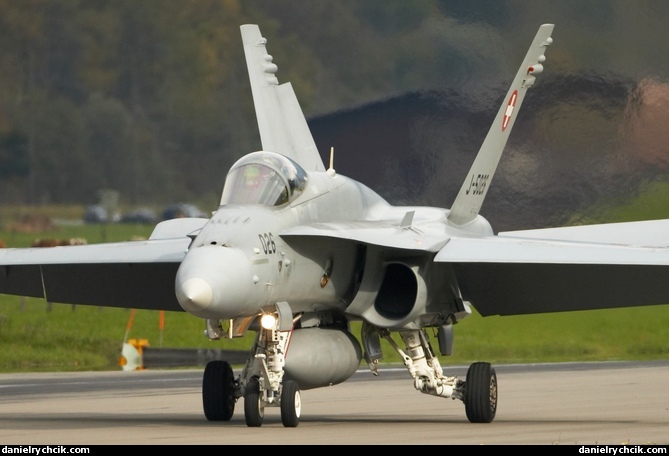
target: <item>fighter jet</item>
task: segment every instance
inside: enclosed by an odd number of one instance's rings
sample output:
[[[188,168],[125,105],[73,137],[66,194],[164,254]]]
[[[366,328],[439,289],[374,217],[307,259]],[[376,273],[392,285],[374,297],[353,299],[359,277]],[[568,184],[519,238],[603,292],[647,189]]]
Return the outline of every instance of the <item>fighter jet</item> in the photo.
[[[245,423],[252,428],[262,426],[266,407],[279,407],[283,426],[298,427],[302,409],[301,391],[339,384],[349,379],[364,362],[376,376],[383,357],[383,339],[400,354],[418,392],[462,402],[469,422],[492,423],[499,399],[495,367],[485,361],[471,364],[464,379],[445,375],[439,358],[453,353],[453,327],[476,310],[483,316],[541,313],[669,303],[669,220],[554,228],[495,233],[480,211],[524,98],[543,70],[554,24],[541,25],[528,50],[451,208],[392,205],[365,185],[335,172],[332,151],[324,151],[328,166],[318,150],[291,84],[277,80],[278,69],[257,24],[240,26],[262,148],[238,159],[228,171],[218,207],[210,217],[170,219],[157,224],[149,240],[76,246],[0,250],[0,293],[38,297],[50,302],[187,312],[202,320],[206,335],[213,340],[241,337],[250,331],[256,335],[244,365],[236,372],[229,361],[213,360],[204,367],[202,390],[204,416],[211,421],[230,421],[238,401],[243,398]],[[352,325],[362,328],[357,336],[351,332]]]

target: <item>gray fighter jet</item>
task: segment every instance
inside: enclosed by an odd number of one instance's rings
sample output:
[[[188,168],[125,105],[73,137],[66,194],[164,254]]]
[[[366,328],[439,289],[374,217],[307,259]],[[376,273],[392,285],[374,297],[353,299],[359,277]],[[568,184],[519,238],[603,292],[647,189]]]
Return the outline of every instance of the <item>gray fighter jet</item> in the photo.
[[[451,208],[394,206],[366,186],[335,172],[331,150],[327,168],[316,146],[291,84],[278,82],[276,66],[257,25],[242,25],[241,32],[263,150],[243,156],[228,171],[219,206],[210,218],[176,218],[159,223],[148,240],[92,245],[0,250],[0,293],[39,297],[51,302],[187,312],[202,320],[209,339],[235,338],[253,330],[255,339],[246,363],[236,376],[230,362],[215,360],[205,366],[202,389],[204,415],[210,421],[229,421],[241,397],[247,426],[262,426],[265,407],[279,407],[285,427],[297,427],[301,413],[301,391],[338,384],[350,378],[364,360],[376,375],[383,355],[381,340],[387,340],[403,359],[417,392],[462,401],[469,422],[493,422],[499,400],[495,368],[485,361],[471,364],[465,379],[444,375],[434,344],[442,357],[452,354],[453,326],[471,314],[471,305],[483,316],[540,313],[669,303],[669,220],[557,228],[496,233],[479,213],[524,97],[543,70],[546,49],[552,42],[553,24],[541,24]],[[357,338],[350,331],[351,322],[359,322],[362,330]]]

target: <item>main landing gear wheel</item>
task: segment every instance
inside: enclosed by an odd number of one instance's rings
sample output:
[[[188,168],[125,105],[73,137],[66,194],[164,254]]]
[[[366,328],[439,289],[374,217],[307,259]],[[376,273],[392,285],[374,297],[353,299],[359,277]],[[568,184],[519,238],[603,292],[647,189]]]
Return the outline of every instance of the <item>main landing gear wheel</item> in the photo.
[[[289,380],[283,383],[281,398],[281,417],[284,427],[297,427],[299,423],[301,408],[301,396],[298,385],[295,381]]]
[[[262,396],[260,392],[259,380],[258,377],[252,377],[247,385],[244,397],[244,409],[246,424],[250,427],[259,427],[262,425],[264,416],[264,407],[262,403]]]
[[[225,361],[215,360],[208,363],[205,368],[203,377],[202,394],[204,411],[206,418],[210,421],[229,421],[233,415],[235,404],[234,390],[235,386],[233,371],[229,363]]]
[[[498,394],[498,389],[496,373],[489,363],[483,362],[477,362],[470,366],[467,373],[465,387],[464,401],[467,418],[473,423],[489,423],[493,421],[496,413]]]

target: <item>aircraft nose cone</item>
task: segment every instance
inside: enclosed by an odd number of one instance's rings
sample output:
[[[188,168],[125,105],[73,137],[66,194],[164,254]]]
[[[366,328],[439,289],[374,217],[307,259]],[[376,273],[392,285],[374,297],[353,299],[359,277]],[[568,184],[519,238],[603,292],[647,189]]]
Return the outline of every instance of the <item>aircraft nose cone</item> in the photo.
[[[185,310],[191,313],[196,313],[205,309],[211,305],[213,296],[213,292],[211,287],[207,281],[197,277],[188,279],[182,283],[180,285],[178,292],[180,303]]]
[[[231,319],[255,310],[257,306],[254,299],[254,284],[248,260],[243,252],[238,249],[218,246],[206,246],[196,248],[188,252],[178,269],[175,282],[175,289],[177,300],[185,311],[200,318],[215,319]]]

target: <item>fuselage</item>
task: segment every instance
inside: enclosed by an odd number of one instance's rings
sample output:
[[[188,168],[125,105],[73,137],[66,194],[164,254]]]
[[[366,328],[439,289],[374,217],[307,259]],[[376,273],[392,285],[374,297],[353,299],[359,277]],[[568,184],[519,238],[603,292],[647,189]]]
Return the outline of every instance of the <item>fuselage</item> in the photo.
[[[334,285],[323,281],[324,274],[330,275],[333,266],[331,258],[337,256],[337,269],[351,268],[355,258],[341,251],[333,252],[318,246],[309,247],[309,241],[300,243],[297,251],[279,235],[291,227],[335,220],[359,220],[369,216],[376,205],[389,206],[385,201],[369,189],[343,176],[333,176],[323,172],[309,173],[305,186],[295,198],[283,204],[272,205],[252,202],[241,204],[235,202],[222,204],[193,241],[179,269],[176,280],[176,294],[184,310],[203,318],[229,319],[260,312],[262,308],[278,301],[288,300],[294,311],[314,311],[344,305],[340,291]],[[228,188],[235,184],[225,182]]]
[[[178,270],[175,286],[177,297],[184,310],[201,318],[226,320],[258,314],[278,301],[288,302],[293,312],[346,311],[357,295],[359,302],[369,290],[377,294],[383,285],[383,275],[389,264],[401,264],[403,269],[417,275],[429,275],[422,270],[439,248],[447,242],[450,231],[460,231],[447,225],[447,209],[420,207],[397,207],[391,205],[369,188],[349,178],[330,172],[305,172],[299,190],[294,198],[267,196],[281,193],[279,184],[275,190],[260,192],[264,201],[278,200],[276,204],[224,201],[195,238]],[[400,283],[393,283],[393,297],[386,310],[396,306],[403,321],[424,310],[427,303],[416,305],[421,296],[408,295],[405,303],[397,304],[403,292]],[[386,244],[395,231],[403,249],[407,245],[416,251],[416,258],[407,263],[405,258],[395,259],[391,254],[378,257],[374,248],[374,242]],[[418,295],[423,279],[418,278],[417,285],[405,287]],[[231,193],[230,186],[239,187],[243,184],[226,181],[225,195]],[[296,236],[290,230],[319,227]],[[411,226],[400,227],[411,212]],[[487,232],[490,226],[481,222],[478,231]],[[361,239],[351,238],[350,229],[360,233]],[[364,275],[368,275],[367,284],[359,294]],[[229,176],[243,176],[233,167]],[[380,314],[384,313],[383,305],[379,304]]]

